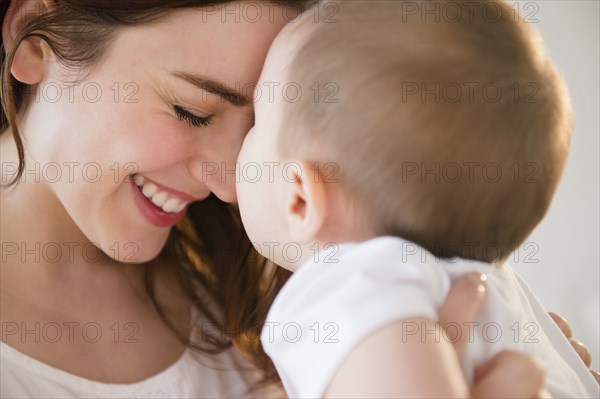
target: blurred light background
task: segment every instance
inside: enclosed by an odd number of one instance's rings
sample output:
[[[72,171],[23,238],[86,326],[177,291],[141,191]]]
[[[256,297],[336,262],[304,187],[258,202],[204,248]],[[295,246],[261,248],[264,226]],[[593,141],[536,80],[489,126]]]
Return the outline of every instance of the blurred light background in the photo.
[[[548,309],[564,316],[570,323],[576,338],[584,342],[592,354],[594,369],[600,368],[600,270],[599,247],[600,243],[599,154],[600,73],[599,56],[600,49],[599,36],[600,3],[596,0],[581,1],[575,0],[545,1],[509,1],[519,7],[522,16],[527,16],[542,34],[550,55],[567,81],[576,115],[574,132],[570,154],[562,180],[548,214],[526,242],[535,244],[528,247],[522,246],[519,252],[509,260],[517,272],[521,274]]]

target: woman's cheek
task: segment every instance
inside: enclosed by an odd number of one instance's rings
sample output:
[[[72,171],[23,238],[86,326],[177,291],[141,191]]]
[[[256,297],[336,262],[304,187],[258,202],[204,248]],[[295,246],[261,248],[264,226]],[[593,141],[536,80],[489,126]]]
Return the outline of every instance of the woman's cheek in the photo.
[[[150,172],[168,168],[178,163],[187,161],[194,156],[194,144],[192,138],[189,133],[181,129],[180,122],[176,120],[175,123],[161,123],[143,122],[127,126],[128,131],[119,140],[121,146],[120,157],[124,161],[135,164],[138,169],[136,172]]]

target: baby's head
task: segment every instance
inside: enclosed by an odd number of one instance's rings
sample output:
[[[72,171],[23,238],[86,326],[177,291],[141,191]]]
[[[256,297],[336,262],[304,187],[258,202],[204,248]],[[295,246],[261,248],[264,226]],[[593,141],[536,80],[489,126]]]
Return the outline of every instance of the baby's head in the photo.
[[[504,2],[339,1],[325,4],[286,27],[272,46],[257,92],[256,125],[247,138],[240,156],[240,169],[254,162],[263,169],[263,180],[253,183],[242,173],[237,195],[247,231],[262,253],[283,266],[293,269],[315,252],[315,243],[357,241],[380,235],[396,235],[419,244],[438,256],[467,258],[490,262],[507,257],[531,232],[546,213],[565,164],[571,133],[572,113],[565,85],[532,29]],[[294,258],[300,247],[304,256]]]

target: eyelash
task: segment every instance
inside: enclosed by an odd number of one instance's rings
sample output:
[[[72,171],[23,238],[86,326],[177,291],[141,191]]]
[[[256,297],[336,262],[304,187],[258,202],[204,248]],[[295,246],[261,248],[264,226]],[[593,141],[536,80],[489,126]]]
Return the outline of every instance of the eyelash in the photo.
[[[176,115],[179,120],[184,121],[191,127],[209,127],[213,122],[213,116],[206,117],[202,117],[195,115],[183,108],[179,106],[175,105],[174,107],[174,111]]]

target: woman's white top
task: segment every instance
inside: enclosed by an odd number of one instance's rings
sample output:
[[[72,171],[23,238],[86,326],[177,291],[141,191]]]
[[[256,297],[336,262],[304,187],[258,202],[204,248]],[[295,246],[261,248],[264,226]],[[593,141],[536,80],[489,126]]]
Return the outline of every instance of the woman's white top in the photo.
[[[56,368],[32,358],[1,342],[0,347],[0,398],[163,398],[230,398],[253,397],[249,390],[257,380],[256,371],[243,361],[237,351],[232,348],[218,355],[204,355],[187,348],[177,361],[161,372],[140,382],[129,384],[111,384],[98,382],[83,378]]]
[[[528,354],[539,361],[546,373],[545,388],[554,397],[600,397],[600,389],[587,368],[543,307],[524,282],[506,265],[498,266],[459,259],[441,260],[414,244],[395,237],[380,237],[362,243],[333,246],[316,254],[313,259],[300,267],[282,289],[271,308],[261,335],[263,346],[274,362],[289,396],[315,398],[323,395],[337,369],[355,346],[370,335],[389,324],[406,318],[423,317],[438,321],[437,309],[443,304],[454,279],[474,271],[486,273],[488,287],[486,301],[478,319],[473,324],[449,326],[471,336],[462,363],[467,380],[472,383],[475,368],[504,349],[517,350]],[[446,335],[424,330],[420,325],[405,323],[402,336],[418,334],[424,339],[449,339]]]

